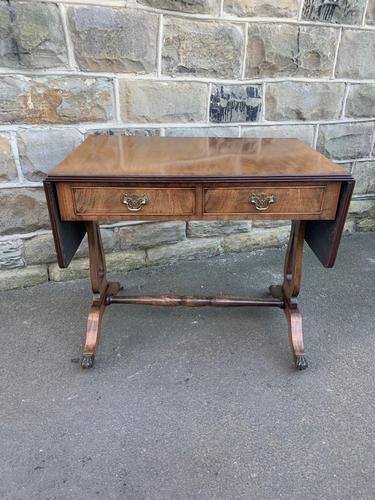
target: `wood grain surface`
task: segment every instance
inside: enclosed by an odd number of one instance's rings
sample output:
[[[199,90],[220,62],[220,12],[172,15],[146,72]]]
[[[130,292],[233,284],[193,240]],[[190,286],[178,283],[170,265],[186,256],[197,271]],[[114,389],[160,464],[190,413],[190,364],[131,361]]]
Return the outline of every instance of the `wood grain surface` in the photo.
[[[302,142],[294,139],[204,138],[101,136],[94,135],[89,137],[62,162],[55,169],[49,176],[49,180],[73,179],[78,180],[133,180],[150,181],[225,180],[245,180],[280,179],[288,180],[304,178],[309,179],[333,178],[337,180],[343,180],[351,177],[348,172]]]

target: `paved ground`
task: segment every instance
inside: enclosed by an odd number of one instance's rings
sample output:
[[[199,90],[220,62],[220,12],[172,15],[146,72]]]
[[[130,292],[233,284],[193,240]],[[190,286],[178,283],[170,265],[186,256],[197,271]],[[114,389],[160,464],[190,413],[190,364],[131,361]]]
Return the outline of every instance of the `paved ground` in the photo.
[[[102,341],[94,370],[81,372],[78,362],[89,297],[88,281],[45,285],[31,289],[0,294],[1,314],[0,391],[0,499],[174,499],[375,499],[374,299],[375,293],[375,235],[363,234],[344,238],[336,268],[325,270],[307,250],[301,306],[304,316],[305,342],[311,367],[305,372],[295,372],[288,349],[286,323],[281,310],[273,309],[186,309],[112,305],[104,319]],[[284,251],[269,250],[255,254],[230,256],[128,273],[125,283],[131,292],[221,293],[247,294],[250,288],[256,294],[264,284],[279,282]]]

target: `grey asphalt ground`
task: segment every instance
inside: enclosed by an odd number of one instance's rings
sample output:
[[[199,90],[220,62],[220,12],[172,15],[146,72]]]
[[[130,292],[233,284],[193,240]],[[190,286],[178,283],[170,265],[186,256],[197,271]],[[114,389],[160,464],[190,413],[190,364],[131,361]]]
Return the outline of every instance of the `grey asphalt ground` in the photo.
[[[254,308],[223,309],[203,308],[166,308],[113,305],[106,312],[95,369],[82,371],[78,363],[90,296],[87,280],[61,284],[51,284],[1,294],[0,355],[0,499],[97,499],[327,499],[375,499],[375,349],[374,315],[375,279],[375,234],[359,234],[345,237],[335,269],[325,270],[308,248],[305,252],[304,284],[300,302],[304,318],[305,344],[310,366],[305,372],[294,371],[287,340],[287,326],[282,310]],[[130,293],[195,293],[258,294],[281,279],[284,249],[272,249],[256,253],[228,256],[130,272],[122,280]]]

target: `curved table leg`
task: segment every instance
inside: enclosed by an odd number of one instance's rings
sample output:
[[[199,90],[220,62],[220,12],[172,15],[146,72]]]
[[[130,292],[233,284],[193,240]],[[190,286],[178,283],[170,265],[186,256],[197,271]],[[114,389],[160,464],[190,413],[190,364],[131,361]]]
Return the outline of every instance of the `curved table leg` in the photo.
[[[284,302],[284,310],[288,323],[288,332],[291,349],[294,359],[295,365],[298,370],[303,370],[307,368],[308,364],[305,356],[304,349],[302,322],[302,317],[298,307],[298,303],[297,298],[300,290],[302,274],[303,248],[305,231],[305,222],[301,221],[293,221],[285,260],[284,273],[284,280],[282,285],[275,285],[270,287],[270,292],[273,297],[278,298],[283,298]]]
[[[299,370],[303,370],[307,368],[308,364],[306,358],[304,354],[304,346],[302,324],[302,317],[300,312],[297,306],[291,309],[287,304],[285,308],[285,313],[288,323],[288,332],[289,340],[296,368]]]
[[[293,221],[284,267],[284,280],[282,285],[269,287],[273,297],[284,299],[284,310],[288,323],[289,338],[292,352],[297,370],[302,370],[308,367],[304,352],[302,320],[297,301],[301,283],[305,223],[300,221]],[[107,281],[105,259],[98,223],[90,222],[87,226],[90,266],[90,275],[93,294],[93,300],[88,319],[86,337],[81,365],[84,368],[92,368],[96,351],[98,347],[102,320],[106,307],[109,303],[108,297],[115,295],[121,288],[120,283],[111,283]]]
[[[94,299],[88,315],[87,330],[85,344],[83,350],[82,360],[81,364],[82,368],[90,368],[94,365],[95,354],[99,344],[101,329],[101,325],[106,306],[106,300],[108,296],[115,295],[122,288],[119,283],[111,282],[102,296],[102,300],[100,304],[96,306],[97,302],[94,297]]]
[[[83,351],[82,360],[81,364],[82,368],[91,368],[93,365],[96,351],[98,346],[101,328],[101,323],[104,311],[104,307],[98,306],[91,306],[88,318],[86,338],[84,347]]]
[[[87,223],[88,244],[89,248],[90,272],[91,283],[93,294],[93,301],[88,316],[87,329],[81,364],[82,368],[90,368],[94,365],[95,354],[98,347],[100,336],[102,319],[107,305],[107,299],[109,296],[116,295],[121,288],[120,284],[116,282],[107,282],[106,271],[105,257],[98,223]]]

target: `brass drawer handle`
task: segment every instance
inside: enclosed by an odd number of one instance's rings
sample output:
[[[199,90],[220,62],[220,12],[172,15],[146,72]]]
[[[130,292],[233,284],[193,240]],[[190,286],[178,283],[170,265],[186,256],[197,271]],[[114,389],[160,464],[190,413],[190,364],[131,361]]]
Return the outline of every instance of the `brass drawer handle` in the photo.
[[[129,211],[136,212],[140,211],[144,205],[148,204],[149,200],[148,196],[145,194],[124,194],[123,200],[122,201],[127,207]]]
[[[252,193],[249,199],[249,203],[255,205],[256,210],[260,211],[264,211],[268,209],[270,205],[276,202],[276,196],[273,194],[269,195],[264,193]]]

